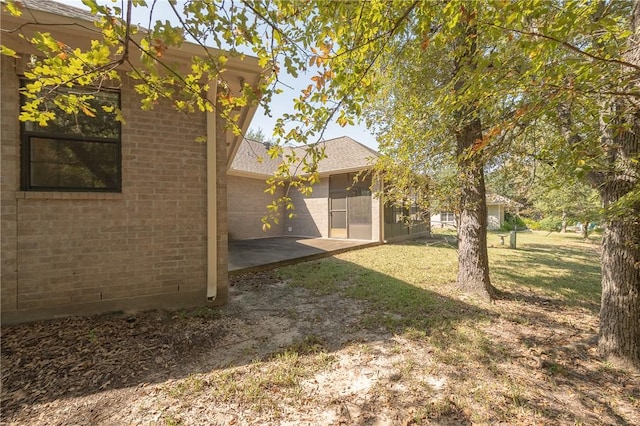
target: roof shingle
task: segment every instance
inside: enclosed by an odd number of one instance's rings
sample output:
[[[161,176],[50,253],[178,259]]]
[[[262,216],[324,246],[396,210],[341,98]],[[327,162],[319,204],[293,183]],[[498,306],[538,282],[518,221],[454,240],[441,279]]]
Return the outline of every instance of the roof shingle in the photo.
[[[326,158],[322,159],[318,164],[318,173],[325,174],[343,171],[353,171],[367,168],[371,166],[378,154],[375,150],[371,149],[349,137],[341,137],[319,142],[318,147],[325,149]],[[271,159],[267,153],[267,147],[262,143],[244,139],[240,146],[231,166],[232,171],[240,172],[264,176],[272,176],[282,161],[282,158]],[[284,155],[293,150],[300,157],[304,156],[305,147],[284,147]],[[257,158],[263,158],[260,163]]]
[[[56,2],[52,0],[21,0],[22,3],[27,10],[30,9],[46,12],[53,14],[86,21],[95,21],[97,17],[88,10]]]

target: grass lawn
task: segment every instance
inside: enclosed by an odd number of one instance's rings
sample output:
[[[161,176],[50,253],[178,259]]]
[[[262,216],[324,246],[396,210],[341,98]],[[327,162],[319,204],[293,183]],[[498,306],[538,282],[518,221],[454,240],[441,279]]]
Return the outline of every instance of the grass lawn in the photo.
[[[371,247],[271,271],[234,277],[230,303],[225,307],[80,318],[3,327],[2,362],[3,421],[16,424],[329,425],[486,424],[547,425],[640,424],[640,374],[615,368],[598,357],[594,337],[597,333],[600,290],[599,238],[582,241],[577,234],[517,233],[517,250],[500,245],[498,232],[488,235],[492,283],[501,291],[501,299],[491,303],[460,293],[455,287],[457,260],[453,234],[440,234],[431,239]]]
[[[457,257],[454,232],[441,232],[434,239],[391,244],[350,252],[317,262],[304,263],[281,269],[278,274],[293,285],[311,289],[317,294],[341,293],[347,297],[365,300],[377,308],[371,315],[382,321],[378,325],[384,326],[395,332],[402,331],[403,327],[448,327],[450,320],[464,320],[466,309],[459,304],[461,299],[480,316],[479,307],[489,317],[492,305],[470,299],[456,290]],[[508,249],[508,235],[504,246],[500,245],[500,233],[494,232],[488,236],[491,277],[493,283],[503,294],[502,298],[512,300],[545,300],[556,305],[581,307],[595,315],[599,309],[600,289],[599,237],[584,242],[578,235],[540,232],[521,232],[517,234],[517,250]]]

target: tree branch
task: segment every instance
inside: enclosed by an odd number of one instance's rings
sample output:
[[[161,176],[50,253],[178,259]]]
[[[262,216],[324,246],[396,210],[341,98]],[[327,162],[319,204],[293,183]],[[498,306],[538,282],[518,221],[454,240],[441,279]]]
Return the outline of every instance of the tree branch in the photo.
[[[640,71],[640,66],[623,60],[603,58],[585,51],[577,47],[566,41],[560,40],[554,37],[535,31],[526,31],[505,27],[494,23],[479,21],[479,23],[506,31],[529,36],[542,38],[556,43],[571,51],[575,52],[588,57],[591,59],[602,62],[616,64],[635,69],[635,70]]]

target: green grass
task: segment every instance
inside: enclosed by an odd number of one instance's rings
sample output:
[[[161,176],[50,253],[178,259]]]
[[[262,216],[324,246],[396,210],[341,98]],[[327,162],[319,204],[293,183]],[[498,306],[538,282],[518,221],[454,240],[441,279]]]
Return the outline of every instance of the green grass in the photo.
[[[366,301],[373,306],[372,313],[362,318],[362,325],[369,328],[383,327],[394,333],[405,330],[446,329],[453,323],[468,319],[481,320],[489,315],[480,306],[461,302],[454,285],[457,272],[457,256],[453,234],[448,234],[448,240],[416,241],[385,245],[346,253],[327,259],[290,266],[279,270],[279,276],[294,285],[310,289],[319,295],[340,293],[347,297]],[[583,306],[595,312],[598,308],[600,293],[600,271],[597,239],[583,242],[578,235],[537,232],[517,233],[517,250],[510,249],[499,245],[499,233],[490,233],[488,237],[491,280],[496,287],[513,298],[525,298],[534,293],[539,297],[550,297],[572,306]]]
[[[479,311],[470,306],[447,297],[439,292],[442,288],[452,287],[456,277],[456,257],[454,248],[446,245],[426,246],[424,242],[409,242],[397,245],[390,244],[342,254],[332,258],[290,266],[278,271],[280,278],[288,280],[291,285],[307,288],[319,295],[341,293],[346,297],[365,301],[374,306],[361,320],[362,325],[369,328],[382,327],[396,332],[402,329],[422,330],[434,327],[441,327],[471,313],[480,315]],[[429,257],[437,261],[428,261]]]
[[[594,236],[585,242],[578,234],[569,233],[565,234],[541,232],[521,232],[517,234],[517,246],[515,250],[497,245],[498,234],[490,233],[488,239],[490,244],[495,240],[494,247],[489,248],[490,269],[493,282],[500,289],[518,294],[525,290],[534,291],[570,306],[582,306],[597,313],[600,299],[601,276],[599,246],[600,236]]]
[[[289,280],[292,285],[308,288],[321,295],[339,292],[345,296],[370,302],[377,308],[380,319],[387,314],[401,318],[388,324],[404,327],[430,326],[430,319],[421,317],[428,313],[440,313],[442,320],[454,320],[471,313],[478,315],[478,311],[457,301],[458,294],[454,287],[457,270],[457,253],[450,237],[449,242],[435,241],[415,241],[381,246],[347,253],[331,258],[291,266],[279,270],[280,277]],[[499,245],[499,232],[488,235],[491,280],[496,287],[516,297],[526,291],[532,291],[561,300],[563,303],[597,309],[600,296],[600,272],[598,236],[585,242],[578,235],[538,232],[517,233],[517,250]]]

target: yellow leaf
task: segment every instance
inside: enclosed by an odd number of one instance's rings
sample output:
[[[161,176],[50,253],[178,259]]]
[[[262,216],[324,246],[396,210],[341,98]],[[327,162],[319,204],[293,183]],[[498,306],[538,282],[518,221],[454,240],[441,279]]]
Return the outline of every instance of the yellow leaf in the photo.
[[[15,58],[19,58],[19,57],[15,51],[3,45],[0,45],[0,54],[11,57]]]
[[[11,15],[16,16],[21,16],[23,12],[19,9],[23,7],[23,6],[21,2],[17,1],[9,1],[5,6]]]

